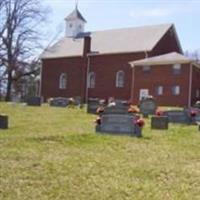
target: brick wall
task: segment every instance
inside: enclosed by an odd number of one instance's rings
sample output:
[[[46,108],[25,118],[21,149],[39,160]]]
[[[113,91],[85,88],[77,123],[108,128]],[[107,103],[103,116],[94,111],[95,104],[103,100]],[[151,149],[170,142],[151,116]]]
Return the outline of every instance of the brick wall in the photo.
[[[130,61],[144,58],[145,57],[145,53],[137,53],[133,54],[134,53],[130,54],[107,55],[95,56],[90,58],[90,72],[94,72],[96,75],[96,84],[94,89],[89,89],[89,97],[94,97],[103,98],[114,97],[118,99],[124,99],[128,100],[130,97],[131,90],[132,74],[131,66],[129,64]],[[121,70],[125,72],[125,84],[124,88],[116,88],[116,73]]]
[[[151,71],[147,74],[146,75],[143,71],[143,67],[138,65],[135,69],[134,78],[135,79],[134,84],[133,102],[136,104],[140,103],[139,102],[139,93],[140,89],[147,89],[149,90],[149,94],[155,97],[158,104],[158,105],[163,106],[187,106],[188,104],[189,79],[189,65],[182,65],[181,74],[177,75],[173,75],[172,69],[172,65],[163,65],[161,66],[151,66]],[[180,87],[180,95],[176,96],[172,96],[172,86],[176,86],[174,85],[179,85]],[[159,97],[156,93],[156,87],[159,86],[163,86],[164,90],[163,91],[163,95]]]
[[[48,98],[53,97],[68,97],[83,96],[85,91],[85,85],[83,84],[85,81],[85,77],[83,76],[84,72],[86,69],[85,59],[81,57],[76,57],[72,58],[66,58],[50,59],[46,59],[42,61],[43,66],[42,69],[42,82],[41,93],[45,100]],[[63,90],[59,89],[59,77],[61,73],[66,73],[68,78],[67,83],[67,88]]]
[[[192,85],[192,97],[191,102],[192,100],[192,106],[196,101],[200,101],[200,97],[197,97],[196,95],[196,91],[199,90],[200,92],[200,69],[194,66],[193,67]]]

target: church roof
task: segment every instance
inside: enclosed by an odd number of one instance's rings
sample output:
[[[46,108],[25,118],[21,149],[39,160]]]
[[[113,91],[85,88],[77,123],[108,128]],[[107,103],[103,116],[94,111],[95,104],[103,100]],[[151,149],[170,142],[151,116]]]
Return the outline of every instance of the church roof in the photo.
[[[196,60],[187,57],[183,55],[176,52],[171,52],[173,53],[170,53],[158,56],[151,57],[139,60],[137,60],[129,63],[133,66],[150,65],[159,65],[176,64],[181,64],[194,62]]]
[[[132,53],[137,52],[152,51],[153,49],[166,33],[174,24],[163,24],[161,25],[147,26],[130,28],[101,31],[92,32],[88,33],[84,33],[77,38],[76,39],[67,37],[63,38],[54,45],[48,49],[43,53],[42,58],[56,58],[63,57],[78,56],[82,56],[83,52],[84,38],[86,35],[91,37],[91,51],[99,52],[97,54],[104,54],[127,53]]]
[[[77,7],[76,7],[74,11],[65,18],[66,20],[70,20],[79,19],[85,22],[87,22],[84,18],[80,12]]]
[[[81,39],[76,39],[64,37],[64,38],[61,39],[51,47],[45,50],[41,56],[41,58],[58,58],[65,57],[82,56],[83,54],[83,49],[84,41],[81,37]]]

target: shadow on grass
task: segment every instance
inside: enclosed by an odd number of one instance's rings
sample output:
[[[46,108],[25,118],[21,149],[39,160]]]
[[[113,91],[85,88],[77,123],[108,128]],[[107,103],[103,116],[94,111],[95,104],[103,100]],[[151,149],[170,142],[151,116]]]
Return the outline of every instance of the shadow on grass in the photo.
[[[93,134],[81,134],[77,135],[73,134],[75,135],[62,136],[56,135],[37,137],[28,138],[26,139],[30,142],[45,143],[58,143],[60,144],[70,146],[68,145],[77,146],[88,145],[105,144],[105,143],[107,144],[113,142],[112,137],[108,136],[97,135]]]

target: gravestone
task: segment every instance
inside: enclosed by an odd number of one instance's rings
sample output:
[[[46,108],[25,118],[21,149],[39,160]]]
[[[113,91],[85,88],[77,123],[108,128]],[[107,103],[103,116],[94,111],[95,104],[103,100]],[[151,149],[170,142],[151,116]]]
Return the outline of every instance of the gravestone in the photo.
[[[27,100],[27,105],[30,106],[41,106],[41,97],[29,97]]]
[[[8,116],[4,115],[0,115],[0,129],[8,129]]]
[[[154,99],[152,98],[145,98],[146,99],[142,99],[140,102],[139,106],[140,110],[140,114],[141,113],[144,115],[151,115],[155,114],[155,113],[157,109],[157,105]]]
[[[199,123],[200,123],[200,110],[195,117],[195,121]]]
[[[98,113],[96,112],[98,107],[100,106],[99,99],[89,99],[88,102],[87,109],[87,113],[96,114]]]
[[[194,121],[200,123],[200,108],[194,107],[195,108],[191,108],[190,111],[191,113],[191,110],[195,111],[196,115],[194,118]]]
[[[139,116],[133,114],[128,112],[128,105],[123,104],[118,102],[112,102],[112,103],[105,107],[104,111],[101,115],[101,121],[100,125],[97,125],[96,130],[98,132],[108,133],[117,134],[126,134],[134,136],[141,137],[141,127],[138,126],[138,124],[136,124],[136,120],[139,119]]]
[[[104,114],[101,117],[101,124],[99,125],[97,125],[96,130],[98,132],[106,133],[119,134],[124,134],[141,137],[141,129],[134,123],[137,118],[136,116],[127,114]]]
[[[197,101],[194,106],[194,108],[196,108],[200,110],[200,101]]]
[[[151,129],[162,129],[160,130],[164,129],[168,129],[168,117],[164,116],[153,116],[151,119]]]
[[[104,114],[128,114],[128,106],[120,104],[117,104],[113,106],[107,106],[104,111]]]
[[[168,121],[172,123],[190,124],[191,122],[191,118],[188,113],[188,111],[184,110],[173,110],[169,111],[165,111],[163,112],[163,116],[167,116],[168,117]]]
[[[53,107],[67,107],[69,103],[69,102],[68,98],[60,97],[56,97],[58,98],[51,98],[49,102],[49,105]]]
[[[80,96],[77,96],[73,99],[75,100],[75,104],[76,106],[80,106],[82,103],[82,101]]]

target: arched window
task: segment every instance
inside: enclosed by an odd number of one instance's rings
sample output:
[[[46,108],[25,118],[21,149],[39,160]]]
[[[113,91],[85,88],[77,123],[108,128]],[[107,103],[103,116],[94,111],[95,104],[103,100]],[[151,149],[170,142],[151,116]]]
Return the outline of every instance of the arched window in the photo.
[[[94,72],[90,72],[88,76],[88,88],[95,88],[95,73]]]
[[[116,87],[119,88],[123,88],[124,87],[125,77],[125,73],[122,71],[118,71],[116,75]]]
[[[66,89],[67,85],[67,75],[64,73],[62,73],[59,78],[59,89]]]

